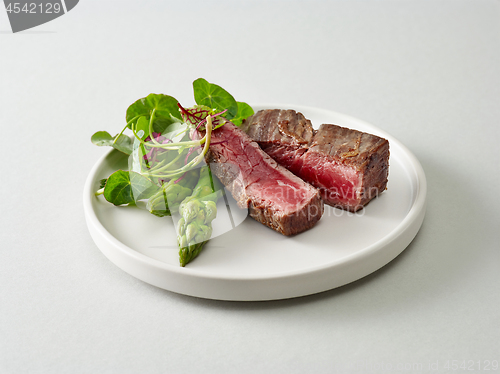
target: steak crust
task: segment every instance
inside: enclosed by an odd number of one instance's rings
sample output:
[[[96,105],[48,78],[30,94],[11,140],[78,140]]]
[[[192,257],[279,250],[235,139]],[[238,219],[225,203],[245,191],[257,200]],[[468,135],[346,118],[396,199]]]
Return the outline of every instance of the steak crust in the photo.
[[[325,202],[329,205],[356,212],[386,189],[389,167],[389,142],[381,137],[355,130],[331,124],[322,124],[318,130],[313,129],[310,121],[301,114],[291,110],[261,110],[244,121],[242,128],[275,160],[298,176],[319,189]],[[287,120],[286,131],[281,130],[283,118]]]

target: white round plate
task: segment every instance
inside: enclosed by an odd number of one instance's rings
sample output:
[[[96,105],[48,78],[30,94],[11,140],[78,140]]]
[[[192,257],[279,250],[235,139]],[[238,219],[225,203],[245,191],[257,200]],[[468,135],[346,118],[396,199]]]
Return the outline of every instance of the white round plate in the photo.
[[[179,266],[174,224],[171,217],[158,218],[137,207],[116,207],[93,194],[99,187],[100,179],[106,178],[115,170],[127,168],[127,157],[118,151],[111,150],[98,161],[89,174],[84,191],[84,208],[87,224],[92,237],[105,256],[130,275],[155,286],[182,294],[211,299],[248,301],[282,299],[312,294],[335,288],[357,280],[377,270],[392,260],[405,249],[419,231],[425,214],[426,198],[426,179],[422,168],[417,159],[398,141],[388,134],[368,123],[340,113],[308,107],[287,105],[254,105],[255,110],[270,108],[290,108],[302,112],[317,128],[323,123],[331,123],[378,135],[388,139],[390,144],[390,170],[387,190],[356,214],[326,206],[322,219],[312,229],[292,237],[286,237],[264,226],[242,213],[233,213],[234,229],[210,239],[198,257],[184,268]],[[217,221],[227,218],[229,210],[222,205],[218,210]]]

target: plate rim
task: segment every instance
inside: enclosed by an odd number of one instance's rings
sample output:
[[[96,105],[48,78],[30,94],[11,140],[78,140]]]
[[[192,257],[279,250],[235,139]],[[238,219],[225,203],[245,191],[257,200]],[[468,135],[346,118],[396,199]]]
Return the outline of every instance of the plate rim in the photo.
[[[408,159],[414,170],[416,185],[416,191],[414,191],[414,199],[406,215],[395,228],[382,238],[367,246],[336,261],[297,270],[279,272],[272,274],[260,274],[256,275],[248,274],[241,275],[233,274],[215,274],[198,269],[192,269],[188,267],[176,267],[145,255],[122,243],[103,226],[93,208],[91,199],[94,195],[92,188],[98,170],[103,162],[117,150],[111,149],[98,159],[87,176],[83,193],[84,212],[88,228],[94,241],[103,254],[111,261],[128,273],[137,278],[164,289],[193,296],[230,300],[247,300],[246,298],[237,299],[231,298],[212,297],[208,295],[199,295],[194,292],[185,292],[160,286],[130,272],[124,264],[118,264],[116,258],[112,258],[109,248],[101,248],[103,244],[99,245],[96,235],[100,235],[102,239],[131,260],[138,261],[152,270],[167,272],[176,276],[217,281],[251,282],[284,280],[300,276],[318,274],[334,268],[356,263],[390,245],[412,228],[414,232],[404,245],[389,260],[362,276],[344,283],[346,284],[374,272],[391,261],[405,250],[419,230],[425,215],[426,205],[427,183],[424,171],[419,161],[407,147],[387,132],[370,123],[352,116],[331,110],[301,105],[256,103],[251,105],[258,110],[268,108],[292,108],[297,111],[304,112],[322,112],[350,122],[360,123],[369,128],[375,128],[378,134],[387,138],[392,146],[397,145]],[[252,298],[248,300],[266,300],[302,296],[303,294],[292,296],[265,298]],[[335,288],[343,284],[339,284],[326,289]],[[320,289],[312,293],[325,291],[325,289]]]

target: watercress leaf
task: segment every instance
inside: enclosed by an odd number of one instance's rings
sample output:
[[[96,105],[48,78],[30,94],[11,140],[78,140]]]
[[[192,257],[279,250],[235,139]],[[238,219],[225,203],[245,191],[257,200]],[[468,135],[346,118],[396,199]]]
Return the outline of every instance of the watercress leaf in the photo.
[[[147,178],[137,173],[119,170],[109,176],[109,177],[104,188],[104,196],[107,201],[115,205],[134,204],[138,200],[147,198],[154,194],[159,188],[159,187],[154,184]]]
[[[155,184],[148,178],[138,173],[134,172],[129,172],[131,185],[134,198],[137,201],[143,199],[147,199],[159,190],[160,188]]]
[[[238,107],[234,97],[221,87],[210,83],[203,78],[199,78],[193,82],[194,97],[197,104],[204,105],[217,110],[222,111],[227,109],[227,112],[223,116],[231,120],[236,114],[238,110]]]
[[[135,201],[133,197],[132,192],[130,180],[128,171],[119,170],[110,175],[104,188],[104,196],[107,201],[115,205],[120,205],[134,203]]]
[[[236,117],[232,118],[231,121],[233,123],[237,126],[241,125],[244,119],[245,119],[254,114],[254,111],[251,106],[246,103],[242,102],[237,102],[238,107],[238,111]]]
[[[126,120],[129,124],[129,128],[132,128],[132,125],[136,125],[139,118],[143,115],[149,122],[153,109],[155,109],[155,118],[153,122],[153,130],[156,132],[162,133],[166,127],[177,119],[182,119],[177,105],[178,101],[173,97],[168,95],[158,94],[151,94],[146,97],[138,100],[129,106],[126,113]],[[147,131],[146,136],[150,135]]]
[[[112,145],[114,148],[128,155],[132,154],[132,141],[129,136],[122,134],[121,135],[117,135],[118,137],[114,143]]]
[[[112,146],[112,145],[114,138],[108,132],[104,131],[98,131],[92,135],[91,140],[92,143],[98,146]]]
[[[120,135],[115,135],[113,138],[107,131],[99,131],[92,135],[91,140],[92,143],[98,146],[110,146],[128,155],[130,155],[132,151],[132,143],[131,139],[127,136],[122,134]],[[118,138],[115,142],[115,140],[118,136]]]
[[[149,134],[149,120],[144,116],[140,116],[142,117],[139,117],[134,127],[136,132],[141,138],[143,141]],[[140,133],[141,129],[143,132],[141,137]]]
[[[162,134],[168,126],[172,123],[177,120],[171,117],[170,118],[156,117],[153,123],[153,130],[154,132]]]

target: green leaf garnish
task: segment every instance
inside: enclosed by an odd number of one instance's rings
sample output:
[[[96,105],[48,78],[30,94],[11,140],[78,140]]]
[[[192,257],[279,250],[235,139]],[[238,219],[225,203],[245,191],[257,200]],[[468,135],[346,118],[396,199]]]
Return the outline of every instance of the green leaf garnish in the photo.
[[[204,105],[210,108],[215,109],[218,111],[222,111],[227,109],[227,112],[223,116],[228,119],[231,119],[235,117],[238,111],[238,106],[236,101],[231,94],[218,85],[212,84],[201,77],[193,82],[193,87],[195,100],[198,105]]]
[[[132,154],[132,140],[128,136],[121,134],[115,135],[113,138],[108,132],[104,131],[99,131],[92,135],[91,140],[92,143],[98,146],[110,146],[128,155]]]
[[[128,107],[126,114],[126,120],[129,128],[132,128],[137,125],[138,119],[144,117],[149,122],[154,108],[155,112],[155,118],[153,124],[153,131],[162,134],[166,127],[175,121],[175,119],[182,120],[177,104],[179,102],[172,96],[160,94],[151,94],[146,97],[138,100]],[[146,136],[150,135],[147,131]]]
[[[251,106],[246,103],[242,102],[237,102],[238,109],[236,117],[232,118],[231,122],[237,126],[240,126],[244,119],[245,119],[254,114],[254,111]]]
[[[146,177],[134,172],[119,170],[111,174],[104,187],[104,196],[107,201],[115,205],[134,204],[139,200],[148,198],[158,191],[159,187],[157,186]]]
[[[135,132],[144,140],[149,134],[149,120],[144,116],[142,116],[138,118],[136,124],[135,122],[134,128]],[[142,131],[142,133],[139,132]]]
[[[193,82],[194,97],[197,105],[186,108],[182,107],[174,97],[161,94],[151,94],[132,103],[128,108],[126,114],[126,123],[119,134],[112,136],[106,131],[96,132],[91,138],[92,143],[101,146],[111,146],[129,156],[129,171],[118,170],[105,179],[101,179],[96,196],[104,195],[105,200],[115,205],[134,205],[140,200],[147,200],[146,208],[154,215],[161,216],[170,215],[178,211],[182,217],[178,223],[178,241],[180,265],[184,266],[197,256],[204,244],[211,238],[212,232],[211,222],[216,216],[216,202],[222,194],[222,190],[216,187],[216,180],[212,178],[208,165],[202,172],[197,167],[205,158],[211,143],[212,133],[229,121],[238,126],[248,117],[255,113],[247,103],[237,101],[223,88],[200,78]],[[132,138],[124,134],[127,130],[131,130]]]

